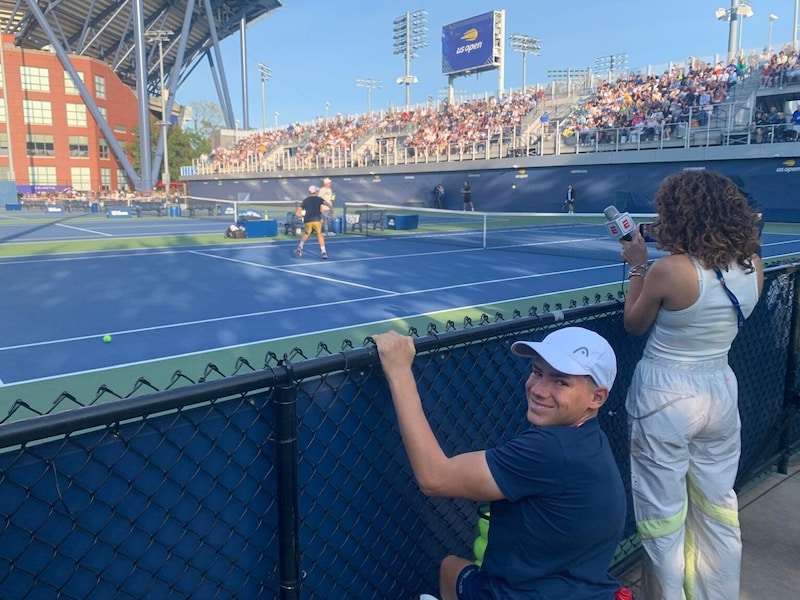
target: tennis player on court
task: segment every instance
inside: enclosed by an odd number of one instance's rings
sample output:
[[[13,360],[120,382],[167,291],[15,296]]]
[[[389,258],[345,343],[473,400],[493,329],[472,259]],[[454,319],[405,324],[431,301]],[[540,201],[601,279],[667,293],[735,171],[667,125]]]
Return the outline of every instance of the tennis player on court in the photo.
[[[412,369],[415,352],[413,339],[393,331],[374,337],[397,415],[401,435],[419,488],[425,495],[490,501],[489,541],[480,568],[470,559],[452,555],[445,557],[440,565],[439,580],[441,600],[466,600],[546,598],[572,600],[613,600],[621,586],[607,573],[625,525],[626,499],[621,476],[607,438],[596,417],[608,396],[617,372],[615,353],[604,337],[581,327],[566,327],[550,333],[540,342],[516,341],[510,348],[514,354],[533,360],[532,371],[525,384],[527,429],[496,447],[449,456],[444,453],[426,418]]]
[[[319,190],[317,186],[311,185],[308,189],[309,195],[302,202],[298,210],[297,215],[304,217],[304,231],[301,237],[296,253],[297,258],[302,256],[305,242],[312,233],[316,232],[318,242],[320,246],[321,256],[324,260],[328,258],[321,225],[322,217],[322,207],[326,205],[330,207],[330,202],[318,196]]]

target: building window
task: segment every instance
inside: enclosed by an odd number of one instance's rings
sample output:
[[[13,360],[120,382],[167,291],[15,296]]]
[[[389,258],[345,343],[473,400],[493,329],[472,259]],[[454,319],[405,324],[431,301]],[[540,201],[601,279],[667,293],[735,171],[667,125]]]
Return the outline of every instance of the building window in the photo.
[[[89,157],[89,145],[88,136],[69,136],[69,151],[70,157]]]
[[[100,172],[101,178],[101,189],[104,191],[109,191],[111,188],[111,169],[107,168],[101,168]]]
[[[68,71],[64,71],[64,80],[65,94],[70,95],[78,95],[79,91],[74,82],[71,76]],[[82,82],[84,82],[84,75],[82,72],[78,72],[78,75]]]
[[[115,133],[122,133],[122,134],[126,133],[126,127],[123,125],[116,125],[112,128]]]
[[[20,66],[21,85],[23,90],[28,91],[50,92],[49,77],[48,69],[28,66]]]
[[[29,174],[29,181],[31,186],[52,186],[57,185],[56,169],[55,166],[29,166],[28,170]]]
[[[97,106],[98,110],[101,115],[106,122],[107,122],[107,110],[106,108],[102,106]]]
[[[0,122],[6,122],[7,120],[6,109],[5,98],[0,98]]]
[[[128,184],[127,175],[124,169],[117,169],[117,189],[120,191],[127,191],[129,188]]]
[[[2,132],[0,135],[0,156],[8,156],[8,136],[6,132]]]
[[[99,99],[106,99],[106,82],[104,77],[95,74],[95,97]]]
[[[87,167],[71,167],[71,184],[74,190],[79,191],[91,191],[92,188],[91,183],[91,170]]]
[[[33,100],[23,100],[23,110],[24,122],[27,124],[33,124],[52,125],[53,121],[52,116],[52,107],[50,102]]]
[[[85,106],[81,104],[74,104],[66,103],[67,124],[68,126],[79,127],[87,127],[87,114]]]
[[[110,156],[109,148],[107,143],[105,139],[101,138],[99,141],[99,158],[104,159],[108,159]]]
[[[42,157],[51,157],[55,155],[54,148],[54,139],[52,135],[44,134],[28,134],[26,141],[27,155],[33,157],[37,156]]]

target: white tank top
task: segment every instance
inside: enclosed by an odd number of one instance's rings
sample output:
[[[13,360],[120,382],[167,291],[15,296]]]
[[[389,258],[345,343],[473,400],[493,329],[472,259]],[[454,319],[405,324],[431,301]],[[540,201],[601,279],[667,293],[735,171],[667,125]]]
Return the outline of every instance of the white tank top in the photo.
[[[699,292],[698,300],[688,308],[675,311],[660,308],[646,345],[646,350],[658,357],[680,361],[706,360],[726,357],[732,342],[738,332],[737,312],[713,269],[705,269],[693,258],[698,276]],[[758,280],[756,272],[747,273],[735,262],[723,274],[727,287],[737,298],[745,318],[751,314],[758,299]]]

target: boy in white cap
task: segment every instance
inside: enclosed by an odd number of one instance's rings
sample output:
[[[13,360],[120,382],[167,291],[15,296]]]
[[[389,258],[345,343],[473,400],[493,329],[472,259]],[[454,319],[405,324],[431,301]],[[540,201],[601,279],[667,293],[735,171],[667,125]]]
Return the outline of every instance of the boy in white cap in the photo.
[[[304,248],[305,242],[312,233],[316,232],[318,242],[320,246],[321,256],[324,260],[328,258],[324,239],[321,231],[322,207],[330,204],[318,195],[320,189],[316,186],[312,185],[308,189],[309,195],[302,202],[297,211],[298,216],[302,216],[304,220],[304,231],[301,237],[298,248],[296,250],[296,256],[301,258]]]
[[[334,216],[333,211],[333,201],[336,199],[331,186],[331,179],[327,177],[323,179],[323,184],[318,193],[320,197],[328,202],[328,206],[323,206],[322,211],[323,235],[335,235],[331,227],[332,220]]]
[[[442,600],[465,600],[483,598],[525,598],[614,599],[621,586],[607,572],[623,532],[626,514],[626,498],[622,480],[608,441],[596,418],[608,396],[617,372],[615,353],[606,340],[596,333],[580,327],[568,327],[552,332],[540,342],[516,341],[511,347],[513,354],[533,359],[532,371],[525,384],[526,414],[530,427],[498,447],[446,456],[427,421],[412,370],[415,348],[413,339],[393,331],[373,336],[396,410],[401,435],[418,485],[424,494],[490,502],[491,523],[487,547],[480,567],[468,559],[452,555],[445,557],[440,565],[440,593]]]

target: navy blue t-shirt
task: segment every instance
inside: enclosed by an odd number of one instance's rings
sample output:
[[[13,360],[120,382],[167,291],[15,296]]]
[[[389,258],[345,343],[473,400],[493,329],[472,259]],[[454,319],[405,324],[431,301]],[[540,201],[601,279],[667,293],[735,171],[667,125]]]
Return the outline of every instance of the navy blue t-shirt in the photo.
[[[488,465],[496,482],[506,499],[491,503],[489,539],[481,568],[486,571],[496,598],[568,598],[572,600],[611,600],[620,584],[609,575],[608,570],[623,532],[626,514],[626,497],[621,477],[605,434],[594,417],[579,427],[565,426],[532,427],[519,436],[500,446],[486,451]]]

